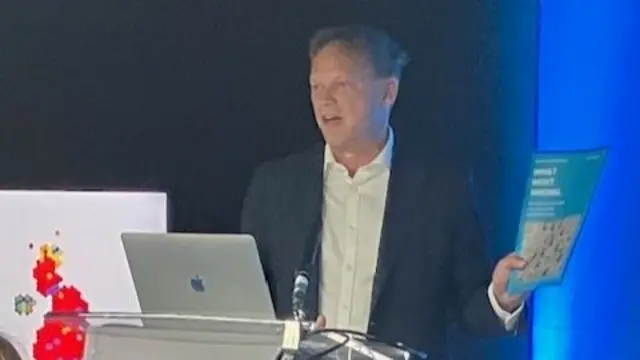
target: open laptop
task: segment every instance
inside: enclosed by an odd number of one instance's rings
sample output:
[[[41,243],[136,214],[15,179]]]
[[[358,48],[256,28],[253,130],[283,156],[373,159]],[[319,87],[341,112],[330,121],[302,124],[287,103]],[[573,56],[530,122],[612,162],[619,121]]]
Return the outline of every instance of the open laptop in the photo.
[[[123,233],[122,240],[141,308],[143,313],[165,313],[185,315],[198,315],[269,320],[275,319],[274,312],[269,292],[260,263],[256,245],[252,236],[248,235],[218,234],[144,233]]]

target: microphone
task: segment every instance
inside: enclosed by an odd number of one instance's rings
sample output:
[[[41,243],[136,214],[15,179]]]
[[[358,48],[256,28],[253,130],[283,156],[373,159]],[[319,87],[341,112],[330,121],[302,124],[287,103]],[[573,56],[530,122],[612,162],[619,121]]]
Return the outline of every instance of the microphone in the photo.
[[[310,234],[307,240],[301,266],[295,273],[292,295],[292,308],[294,319],[301,322],[306,320],[305,304],[308,290],[311,280],[310,271],[316,263],[321,243],[320,229],[321,227],[321,216],[318,216],[312,225]]]
[[[306,314],[304,310],[305,301],[309,283],[310,279],[308,273],[302,270],[297,272],[294,281],[294,288],[292,294],[292,304],[294,319],[298,321],[304,321],[306,317]]]
[[[294,279],[292,295],[292,307],[293,317],[295,321],[301,324],[306,320],[305,304],[309,287],[311,280],[310,271],[315,264],[318,254],[321,242],[320,230],[322,217],[318,216],[312,225],[310,234],[306,240],[302,261],[301,265],[294,275]],[[296,349],[282,350],[278,357],[278,360],[292,360],[296,358],[297,348]]]

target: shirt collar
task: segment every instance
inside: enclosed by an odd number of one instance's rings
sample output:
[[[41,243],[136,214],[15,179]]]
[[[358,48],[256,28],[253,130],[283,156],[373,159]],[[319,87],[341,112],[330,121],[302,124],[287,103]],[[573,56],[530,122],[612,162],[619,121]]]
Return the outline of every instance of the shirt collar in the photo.
[[[392,159],[395,140],[393,129],[390,126],[388,129],[388,137],[384,147],[380,153],[374,158],[372,162],[365,166],[378,165],[382,165],[386,167],[386,168],[390,168]],[[326,170],[328,166],[337,163],[333,154],[328,145],[329,144],[325,144],[324,151],[324,169]]]

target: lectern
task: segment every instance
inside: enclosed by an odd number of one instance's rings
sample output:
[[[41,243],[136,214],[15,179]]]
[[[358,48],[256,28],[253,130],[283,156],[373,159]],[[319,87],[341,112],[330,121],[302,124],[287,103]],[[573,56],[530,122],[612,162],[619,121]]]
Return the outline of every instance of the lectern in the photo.
[[[391,360],[410,359],[410,354],[402,349],[378,344],[374,346],[363,341],[338,331],[330,331],[303,338],[295,329],[302,329],[301,323],[290,321],[244,319],[188,315],[161,314],[89,313],[76,315],[48,314],[49,319],[56,319],[62,322],[75,322],[82,321],[88,324],[86,335],[85,360],[162,360],[221,359],[266,360],[282,359],[283,349],[288,350],[284,358],[312,360],[327,359],[342,359],[359,360],[364,359]]]

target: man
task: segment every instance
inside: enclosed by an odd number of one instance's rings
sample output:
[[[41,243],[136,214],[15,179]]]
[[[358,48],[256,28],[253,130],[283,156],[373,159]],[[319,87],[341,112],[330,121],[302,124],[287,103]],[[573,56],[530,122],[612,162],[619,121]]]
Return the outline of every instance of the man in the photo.
[[[446,355],[446,327],[452,313],[461,326],[479,335],[498,335],[516,330],[524,298],[508,296],[504,288],[511,270],[525,266],[521,258],[511,255],[500,261],[493,273],[485,262],[482,236],[466,184],[466,173],[435,160],[429,161],[413,154],[411,147],[395,135],[389,125],[390,114],[398,95],[401,72],[408,56],[383,31],[362,26],[319,30],[310,43],[310,82],[313,111],[326,143],[307,152],[265,164],[256,171],[246,196],[242,220],[242,231],[255,236],[277,315],[281,318],[291,318],[291,297],[294,273],[308,262],[311,266],[312,287],[306,307],[325,326],[367,332],[385,341],[398,341],[429,353],[431,359]],[[321,245],[317,253],[311,251],[316,243]]]

